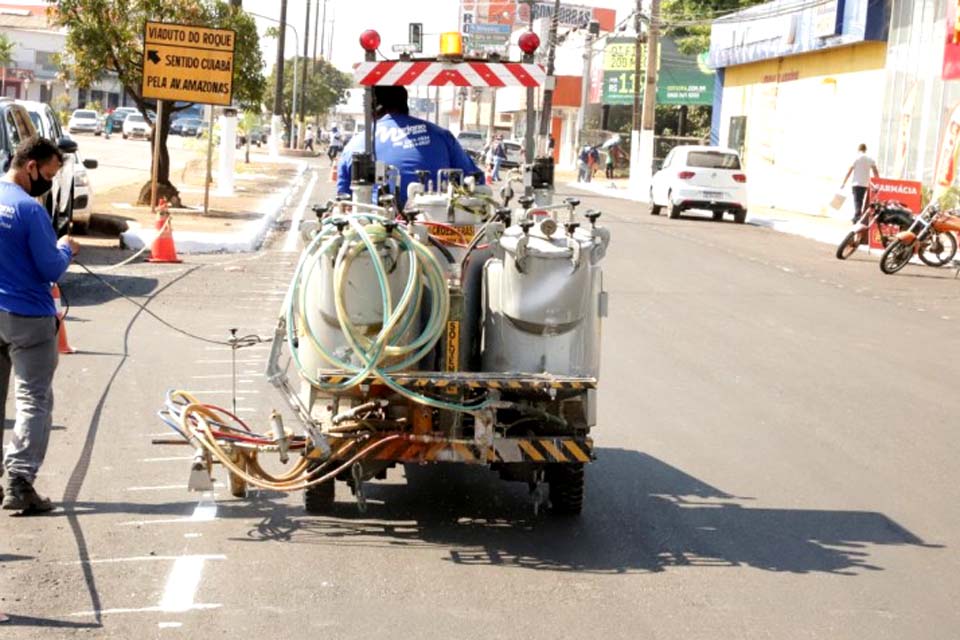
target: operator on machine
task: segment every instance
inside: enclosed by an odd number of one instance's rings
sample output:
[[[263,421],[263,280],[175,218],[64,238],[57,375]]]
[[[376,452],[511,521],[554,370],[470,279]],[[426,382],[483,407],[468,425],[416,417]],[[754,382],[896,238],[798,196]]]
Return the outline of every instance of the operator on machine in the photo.
[[[400,192],[395,194],[398,208],[402,209],[406,202],[408,185],[418,181],[416,171],[427,170],[434,181],[440,169],[461,169],[466,176],[483,174],[452,134],[447,130],[435,124],[409,115],[407,89],[402,86],[376,86],[373,90],[376,124],[374,132],[375,159],[398,168],[401,177]],[[357,135],[352,138],[342,153],[338,171],[338,195],[351,195],[351,169],[353,154],[364,152],[364,135]],[[483,183],[482,176],[478,182]]]

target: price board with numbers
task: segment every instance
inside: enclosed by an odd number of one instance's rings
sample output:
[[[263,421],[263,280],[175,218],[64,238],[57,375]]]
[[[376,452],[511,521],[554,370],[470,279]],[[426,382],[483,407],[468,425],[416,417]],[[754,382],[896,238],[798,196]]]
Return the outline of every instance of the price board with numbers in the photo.
[[[632,105],[636,83],[643,80],[635,76],[635,40],[631,38],[615,38],[609,40],[604,50],[603,59],[603,85],[602,100],[604,104],[613,105]],[[642,51],[641,68],[645,68],[645,47]]]

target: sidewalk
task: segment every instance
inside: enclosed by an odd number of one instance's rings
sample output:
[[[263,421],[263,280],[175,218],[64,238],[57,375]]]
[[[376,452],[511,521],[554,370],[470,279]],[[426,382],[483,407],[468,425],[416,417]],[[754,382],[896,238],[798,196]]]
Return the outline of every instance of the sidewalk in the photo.
[[[837,245],[850,230],[851,222],[846,214],[826,215],[814,215],[769,207],[751,207],[748,212],[747,223],[755,226],[768,228],[776,231],[804,237],[823,243]],[[647,204],[650,198],[645,194],[641,195],[630,190],[626,179],[610,180],[596,177],[589,183],[571,181],[564,183],[567,187],[607,197],[631,200]]]
[[[193,160],[177,175],[172,175],[171,180],[178,189],[184,207],[170,209],[177,253],[239,252],[256,250],[301,180],[307,165],[298,159],[284,158],[274,161],[259,155],[249,163],[237,162],[234,193],[228,196],[219,194],[215,175],[210,188],[209,213],[203,214],[205,164]],[[155,237],[156,216],[149,207],[135,204],[142,182],[115,188],[97,195],[90,226],[103,228],[114,226],[122,247],[138,250],[151,244]]]

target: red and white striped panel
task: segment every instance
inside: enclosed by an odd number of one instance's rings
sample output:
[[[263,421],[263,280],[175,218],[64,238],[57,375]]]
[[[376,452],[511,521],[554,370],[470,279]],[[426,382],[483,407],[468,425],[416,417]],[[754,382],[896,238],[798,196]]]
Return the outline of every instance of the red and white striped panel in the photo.
[[[541,87],[545,81],[545,71],[540,65],[517,63],[467,62],[399,61],[362,62],[354,69],[354,81],[361,86],[440,86],[451,85],[465,87]]]

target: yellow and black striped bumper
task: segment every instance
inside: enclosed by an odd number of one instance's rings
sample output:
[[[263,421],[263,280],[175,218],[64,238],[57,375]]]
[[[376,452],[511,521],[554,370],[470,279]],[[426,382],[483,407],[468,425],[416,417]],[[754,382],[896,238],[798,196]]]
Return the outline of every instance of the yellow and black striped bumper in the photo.
[[[398,440],[387,443],[370,454],[369,459],[387,462],[418,463],[425,462],[448,462],[483,465],[503,463],[590,463],[594,457],[592,439],[555,438],[497,438],[491,447],[480,447],[471,440],[440,440],[429,442]],[[343,449],[344,457],[349,457],[350,449],[334,444],[332,457],[339,458],[338,449]],[[363,446],[368,446],[371,442],[365,442]]]

